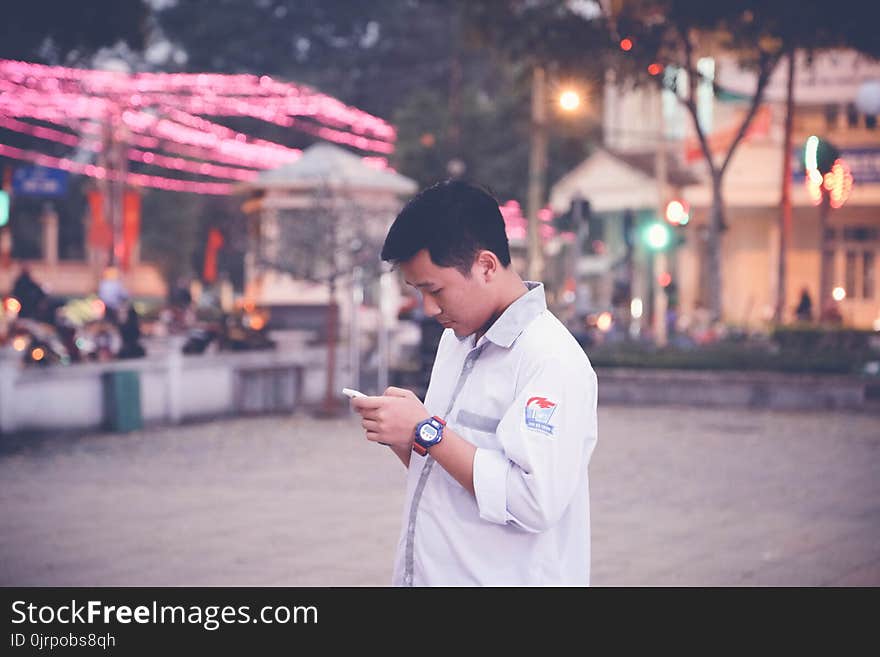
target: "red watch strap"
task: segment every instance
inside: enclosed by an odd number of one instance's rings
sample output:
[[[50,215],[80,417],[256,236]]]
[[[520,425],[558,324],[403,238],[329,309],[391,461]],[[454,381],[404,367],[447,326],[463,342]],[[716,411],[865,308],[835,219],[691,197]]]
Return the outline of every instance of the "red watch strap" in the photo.
[[[439,422],[442,426],[446,426],[446,422],[441,418],[435,415],[434,417],[433,415],[433,419]]]

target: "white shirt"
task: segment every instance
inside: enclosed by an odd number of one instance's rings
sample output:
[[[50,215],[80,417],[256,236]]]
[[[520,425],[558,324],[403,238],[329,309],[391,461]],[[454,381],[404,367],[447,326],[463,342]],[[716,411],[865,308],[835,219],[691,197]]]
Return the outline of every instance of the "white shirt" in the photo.
[[[526,283],[529,291],[510,305],[475,345],[473,335],[458,339],[450,328],[441,337],[425,401],[428,412],[444,419],[450,428],[477,447],[473,477],[475,498],[429,456],[410,455],[402,530],[395,561],[392,583],[398,586],[589,586],[590,562],[590,531],[588,465],[597,440],[597,379],[586,354],[566,328],[547,309],[542,284]]]

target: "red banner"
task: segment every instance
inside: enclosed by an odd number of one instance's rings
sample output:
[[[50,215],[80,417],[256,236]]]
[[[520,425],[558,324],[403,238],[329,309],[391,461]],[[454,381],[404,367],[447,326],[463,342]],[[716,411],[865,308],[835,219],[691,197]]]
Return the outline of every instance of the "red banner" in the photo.
[[[217,228],[213,228],[209,231],[206,248],[204,264],[203,279],[206,283],[211,283],[215,281],[217,277],[217,251],[224,245],[224,239],[221,232]]]
[[[141,196],[139,192],[135,190],[129,190],[125,192],[123,204],[123,239],[122,248],[119,261],[123,269],[128,269],[132,263],[132,254],[138,243],[140,230],[141,208]]]
[[[91,220],[88,233],[88,243],[96,249],[109,249],[112,243],[112,233],[110,228],[106,221],[104,209],[104,197],[100,190],[94,189],[87,193],[88,201],[91,212]]]

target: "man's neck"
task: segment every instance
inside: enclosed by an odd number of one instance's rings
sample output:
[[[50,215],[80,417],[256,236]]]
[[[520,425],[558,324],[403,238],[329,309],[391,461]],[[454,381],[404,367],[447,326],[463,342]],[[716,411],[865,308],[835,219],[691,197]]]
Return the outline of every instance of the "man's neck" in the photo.
[[[509,285],[505,285],[505,289],[501,295],[499,303],[489,320],[484,326],[475,333],[474,346],[478,343],[480,339],[512,304],[528,292],[528,288],[518,275],[513,274]]]

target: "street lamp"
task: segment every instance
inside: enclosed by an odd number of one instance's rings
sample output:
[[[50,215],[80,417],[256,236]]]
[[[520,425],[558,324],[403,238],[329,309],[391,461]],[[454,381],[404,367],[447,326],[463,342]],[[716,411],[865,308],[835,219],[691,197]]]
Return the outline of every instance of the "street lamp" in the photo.
[[[581,100],[579,94],[573,90],[566,90],[560,95],[559,104],[562,109],[566,111],[575,111],[580,105]]]
[[[528,222],[527,243],[527,279],[534,281],[541,281],[543,267],[538,213],[543,204],[546,183],[547,161],[546,102],[546,72],[542,66],[536,65],[533,70],[531,116],[530,146],[528,178],[527,217]]]
[[[535,65],[533,72],[531,106],[530,150],[529,158],[527,211],[528,230],[527,235],[527,279],[537,281],[541,280],[543,269],[543,254],[541,245],[539,213],[545,202],[547,167],[547,151],[548,147],[547,124],[548,91],[547,74],[543,66]],[[564,111],[573,112],[582,104],[580,94],[571,89],[566,89],[559,95],[558,104]]]

